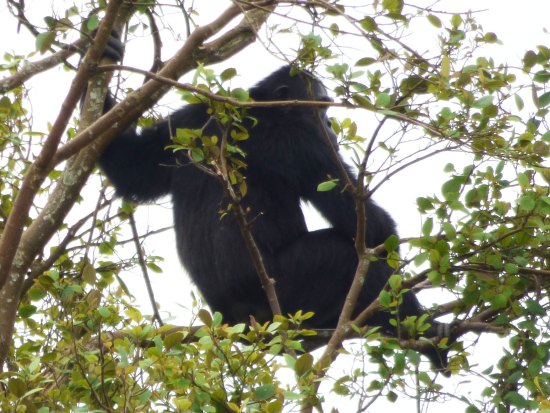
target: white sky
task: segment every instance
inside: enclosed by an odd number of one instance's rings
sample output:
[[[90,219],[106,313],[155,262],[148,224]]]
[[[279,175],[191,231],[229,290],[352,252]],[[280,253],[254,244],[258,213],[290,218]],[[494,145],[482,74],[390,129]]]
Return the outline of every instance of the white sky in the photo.
[[[539,44],[550,46],[550,36],[544,33],[543,28],[550,29],[550,0],[527,0],[520,2],[508,0],[444,0],[435,9],[448,11],[487,10],[479,13],[476,17],[486,31],[494,31],[504,45],[490,46],[490,53],[497,61],[519,62],[525,51]],[[411,236],[417,234],[422,223],[416,209],[416,197],[436,193],[445,179],[442,169],[448,159],[436,159],[427,167],[423,164],[395,177],[376,194],[376,201],[391,212],[399,225],[399,231],[402,236]],[[145,246],[148,253],[164,256],[166,260],[162,266],[165,272],[161,274],[152,274],[157,300],[162,302],[161,310],[163,315],[170,313],[175,317],[167,321],[174,323],[185,323],[189,316],[189,311],[184,308],[190,304],[189,284],[177,259],[173,234],[169,232],[149,239]],[[47,75],[59,80],[51,81],[41,77],[32,82],[35,125],[37,129],[46,130],[46,122],[51,122],[57,114],[61,100],[70,84],[57,71],[52,71]],[[255,44],[220,67],[236,67],[240,75],[233,86],[248,87],[282,64],[270,56],[261,45]],[[16,36],[14,20],[7,13],[5,5],[0,5],[0,52],[11,50],[31,52],[34,46],[24,29]],[[166,203],[159,207],[140,207],[136,218],[142,229],[163,227],[171,224],[171,206]],[[498,356],[494,350],[495,345],[502,345],[491,337],[484,337],[475,349],[482,370],[493,363],[492,356]],[[145,313],[150,313],[148,300],[140,274],[137,270],[132,274],[127,274],[126,279],[136,295],[138,303]],[[450,394],[477,393],[482,389],[477,382],[470,385],[453,380],[439,380]],[[41,8],[48,7],[50,1],[38,0],[27,0],[27,9],[36,13]],[[128,46],[126,63],[139,65],[139,58],[132,59],[132,49],[139,51],[143,46],[137,42]],[[451,412],[465,411],[465,404],[452,400],[445,405],[445,410]],[[389,411],[414,410],[414,403],[400,403],[386,406]],[[341,412],[355,410],[356,406],[341,399],[335,399],[335,403]],[[210,0],[213,6],[208,9],[214,17],[223,8],[219,5],[226,3],[220,0]],[[83,195],[95,201],[97,189],[89,185]],[[338,363],[333,376],[337,374],[337,369],[349,369],[349,359]],[[432,296],[423,295],[422,300],[426,306],[432,302]],[[438,412],[442,406],[434,405],[423,411]],[[369,135],[368,129],[373,126],[362,124],[364,137]],[[319,221],[312,217],[310,223],[312,228],[319,225]],[[372,412],[385,408],[377,402]],[[416,4],[431,4],[432,2],[416,0]],[[166,45],[174,50],[178,44]],[[177,105],[172,97],[171,104]]]

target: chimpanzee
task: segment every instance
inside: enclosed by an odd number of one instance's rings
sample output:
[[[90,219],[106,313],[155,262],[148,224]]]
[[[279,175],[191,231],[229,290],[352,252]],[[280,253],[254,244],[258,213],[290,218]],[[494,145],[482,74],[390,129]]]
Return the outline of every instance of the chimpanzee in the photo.
[[[275,278],[278,298],[284,314],[301,310],[312,311],[316,314],[306,322],[312,328],[335,328],[358,263],[354,245],[356,230],[355,200],[351,193],[343,189],[344,178],[335,158],[334,146],[336,138],[324,108],[290,105],[250,108],[247,127],[251,138],[238,144],[245,154],[247,194],[241,202],[252,223],[251,231],[259,247],[270,276]],[[137,132],[135,128],[129,128],[115,138],[102,155],[99,164],[120,195],[135,202],[150,202],[165,195],[172,195],[177,246],[180,259],[212,310],[220,311],[228,323],[247,322],[250,315],[263,322],[271,318],[270,308],[237,224],[232,216],[220,217],[220,210],[228,204],[219,180],[194,165],[183,152],[165,148],[172,143],[171,137],[178,128],[199,129],[207,136],[222,134],[218,123],[211,121],[207,104],[189,104],[155,125]],[[283,66],[248,90],[253,101],[309,100],[326,101],[330,99],[323,84],[310,74],[303,72],[292,75],[290,66]],[[368,198],[365,202],[366,216],[366,242],[368,247],[378,246],[396,231],[394,222],[388,213]],[[356,307],[356,314],[377,298],[393,271],[383,257],[371,262],[368,275]],[[330,223],[331,228],[308,232],[300,204],[301,200],[310,201]],[[406,292],[400,310],[400,317],[423,314],[423,310],[413,292]],[[395,334],[395,329],[389,324],[390,314],[380,310],[367,322]],[[446,353],[434,350],[427,355],[438,368],[446,365]],[[341,186],[329,191],[317,191],[318,184],[329,179],[337,179]],[[105,104],[107,110],[115,103],[110,96]]]

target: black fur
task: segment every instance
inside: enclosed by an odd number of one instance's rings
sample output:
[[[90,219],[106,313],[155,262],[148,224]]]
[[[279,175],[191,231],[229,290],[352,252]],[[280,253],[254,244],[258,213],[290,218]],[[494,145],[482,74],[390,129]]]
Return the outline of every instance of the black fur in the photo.
[[[245,172],[248,191],[243,203],[249,218],[254,218],[252,233],[261,250],[270,275],[276,279],[276,288],[283,313],[293,313],[299,310],[314,311],[315,315],[307,324],[314,328],[334,328],[355,272],[357,261],[354,245],[356,226],[355,202],[351,194],[340,187],[327,192],[316,191],[318,184],[332,177],[344,182],[330,149],[336,140],[323,109],[319,109],[320,121],[315,109],[302,106],[252,108],[249,113],[259,121],[255,126],[249,125],[250,139],[241,143],[247,165]],[[138,133],[131,127],[113,141],[101,157],[100,165],[121,196],[137,202],[150,202],[164,195],[171,195],[174,208],[174,218],[178,252],[184,266],[212,309],[221,312],[228,323],[246,322],[251,314],[261,321],[271,319],[270,309],[236,222],[230,215],[220,219],[219,210],[227,205],[220,182],[190,163],[183,153],[165,150],[177,128],[202,128],[208,121],[207,106],[202,104],[185,106],[154,126]],[[320,82],[309,75],[289,76],[290,67],[286,66],[273,73],[250,90],[251,97],[257,101],[284,100],[327,100],[326,90]],[[367,217],[367,247],[374,247],[381,244],[396,231],[394,222],[387,212],[370,199],[365,202]],[[371,263],[366,283],[359,298],[356,314],[376,299],[393,270],[381,259]],[[311,202],[331,224],[330,229],[308,232],[300,204],[301,199]],[[424,313],[414,294],[405,293],[400,311],[401,317]],[[393,333],[387,312],[379,312],[367,322]],[[434,352],[428,355],[437,366],[445,365],[447,356]],[[214,122],[210,122],[204,134],[220,134]],[[323,129],[328,133],[332,143],[325,139]]]

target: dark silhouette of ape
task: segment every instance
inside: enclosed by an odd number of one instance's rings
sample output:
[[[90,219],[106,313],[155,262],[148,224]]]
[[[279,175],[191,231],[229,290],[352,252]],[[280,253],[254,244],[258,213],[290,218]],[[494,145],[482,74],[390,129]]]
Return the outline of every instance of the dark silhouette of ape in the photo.
[[[316,191],[318,184],[330,178],[345,182],[330,147],[337,141],[324,109],[291,105],[250,109],[249,115],[257,120],[257,124],[248,123],[250,138],[238,144],[245,153],[247,193],[242,205],[253,220],[251,231],[260,249],[270,276],[276,278],[276,290],[283,314],[304,310],[316,313],[306,324],[312,328],[335,328],[358,262],[354,246],[356,226],[355,202],[352,195],[340,187],[327,192]],[[219,211],[228,205],[220,181],[193,165],[182,151],[175,153],[165,147],[172,144],[171,135],[179,128],[205,128],[204,135],[221,135],[216,122],[210,122],[206,104],[192,104],[184,107],[152,127],[137,132],[134,128],[127,129],[109,145],[101,157],[100,166],[122,197],[137,202],[150,202],[165,195],[172,196],[178,252],[182,263],[212,309],[221,312],[228,323],[247,322],[250,315],[261,321],[272,319],[270,308],[236,222],[231,215],[221,218]],[[276,71],[249,90],[251,98],[256,101],[301,100],[330,100],[322,83],[307,73],[290,76],[290,66],[285,66]],[[378,246],[396,231],[394,222],[386,211],[369,199],[365,202],[367,219],[366,240],[368,248]],[[372,263],[356,307],[356,315],[376,299],[393,271],[382,258]],[[310,201],[330,223],[332,228],[308,232],[299,200]],[[413,292],[403,294],[400,317],[423,314],[423,310]],[[395,335],[395,330],[389,323],[390,313],[379,311],[367,322]],[[427,355],[437,367],[446,366],[446,355],[435,350]],[[114,102],[109,97],[106,103],[107,110]],[[328,143],[325,133],[333,140]]]

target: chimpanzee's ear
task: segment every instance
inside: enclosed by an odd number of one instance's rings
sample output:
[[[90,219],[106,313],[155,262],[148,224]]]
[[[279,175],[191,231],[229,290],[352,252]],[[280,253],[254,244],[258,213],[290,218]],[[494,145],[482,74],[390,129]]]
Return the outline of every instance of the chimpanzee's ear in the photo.
[[[276,88],[273,92],[273,97],[277,100],[287,100],[290,94],[290,89],[288,85],[281,85]]]

